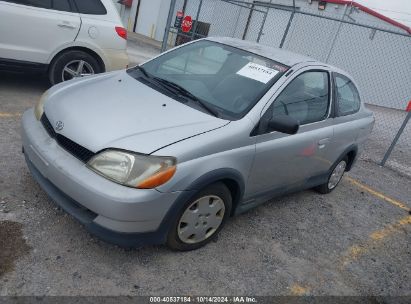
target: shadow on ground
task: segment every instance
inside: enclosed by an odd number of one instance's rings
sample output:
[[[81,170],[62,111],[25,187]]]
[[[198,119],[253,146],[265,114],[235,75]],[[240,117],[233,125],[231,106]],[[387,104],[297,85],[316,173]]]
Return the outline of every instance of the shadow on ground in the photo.
[[[22,232],[23,225],[19,223],[11,221],[0,221],[0,277],[6,273],[14,270],[14,264],[16,260],[29,253],[31,247],[27,245]]]

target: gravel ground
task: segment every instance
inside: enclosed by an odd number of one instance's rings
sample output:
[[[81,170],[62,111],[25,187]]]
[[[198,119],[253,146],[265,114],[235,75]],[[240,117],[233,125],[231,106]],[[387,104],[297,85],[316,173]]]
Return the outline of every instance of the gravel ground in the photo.
[[[371,161],[361,160],[333,193],[323,196],[310,190],[273,200],[247,213],[231,219],[216,241],[199,250],[185,253],[173,252],[162,246],[152,246],[128,251],[95,239],[75,220],[57,208],[31,177],[21,154],[20,115],[26,109],[32,106],[48,86],[46,79],[36,75],[19,75],[0,73],[0,295],[217,295],[241,294],[252,295],[411,295],[411,217],[407,210],[402,209],[382,197],[360,188],[352,179],[367,185],[385,195],[410,207],[411,190],[409,177],[388,168],[381,168]]]

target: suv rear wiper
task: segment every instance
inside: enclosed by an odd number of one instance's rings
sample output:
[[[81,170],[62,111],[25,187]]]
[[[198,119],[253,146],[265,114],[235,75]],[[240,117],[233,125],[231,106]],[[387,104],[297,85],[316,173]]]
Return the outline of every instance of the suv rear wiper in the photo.
[[[219,117],[219,113],[215,110],[203,102],[203,101],[181,86],[175,83],[165,79],[158,77],[154,77],[152,78],[163,85],[167,86],[167,88],[173,90],[175,94],[177,91],[177,95],[187,98],[191,101],[193,101],[200,105],[202,108],[206,110],[211,114],[216,117]]]

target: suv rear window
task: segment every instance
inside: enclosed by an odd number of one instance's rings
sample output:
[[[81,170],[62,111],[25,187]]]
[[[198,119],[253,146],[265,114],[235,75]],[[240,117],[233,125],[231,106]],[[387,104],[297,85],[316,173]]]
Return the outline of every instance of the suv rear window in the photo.
[[[104,15],[108,14],[106,9],[100,0],[74,0],[77,7],[79,13],[83,14],[100,15]]]

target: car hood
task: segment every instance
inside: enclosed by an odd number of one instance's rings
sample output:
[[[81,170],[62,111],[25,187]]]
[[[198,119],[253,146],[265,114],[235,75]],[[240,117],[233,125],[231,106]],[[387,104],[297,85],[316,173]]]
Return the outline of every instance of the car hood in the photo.
[[[49,90],[48,97],[43,108],[50,122],[57,132],[88,149],[95,152],[108,148],[116,148],[149,154],[163,147],[190,137],[219,128],[229,123],[229,121],[217,118],[183,104],[153,89],[129,76],[125,70],[72,81],[56,86]],[[63,129],[57,131],[56,126],[57,122],[62,122]]]

